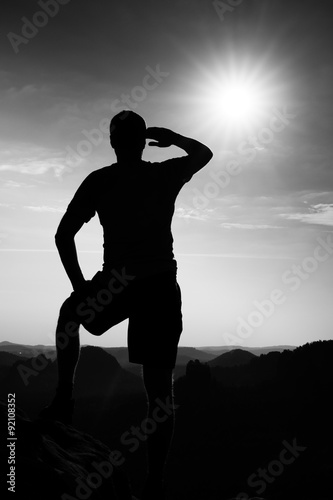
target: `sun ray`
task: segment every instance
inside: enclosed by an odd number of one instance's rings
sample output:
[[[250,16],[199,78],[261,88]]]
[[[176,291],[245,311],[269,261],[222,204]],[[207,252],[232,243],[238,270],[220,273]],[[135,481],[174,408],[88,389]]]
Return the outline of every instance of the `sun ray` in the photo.
[[[225,145],[240,142],[249,135],[254,134],[267,125],[273,113],[273,108],[286,103],[288,92],[283,76],[284,68],[274,64],[273,52],[275,47],[268,47],[257,57],[250,53],[240,52],[234,47],[225,47],[222,54],[210,47],[210,58],[204,58],[186,52],[191,68],[187,77],[180,83],[185,92],[178,94],[179,103],[191,126],[195,123],[199,131],[210,136],[213,140]]]

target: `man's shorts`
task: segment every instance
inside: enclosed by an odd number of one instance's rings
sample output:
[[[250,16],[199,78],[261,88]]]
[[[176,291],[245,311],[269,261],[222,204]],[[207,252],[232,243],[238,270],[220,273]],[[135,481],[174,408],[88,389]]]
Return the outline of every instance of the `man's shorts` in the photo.
[[[182,331],[181,292],[177,280],[175,271],[167,271],[144,277],[136,278],[127,274],[125,268],[114,271],[99,271],[91,280],[86,282],[85,290],[79,293],[73,292],[67,302],[77,322],[83,325],[87,331],[94,335],[101,335],[115,325],[129,318],[128,329],[128,343],[129,361],[133,363],[155,365],[165,368],[173,368],[176,362],[178,342]]]

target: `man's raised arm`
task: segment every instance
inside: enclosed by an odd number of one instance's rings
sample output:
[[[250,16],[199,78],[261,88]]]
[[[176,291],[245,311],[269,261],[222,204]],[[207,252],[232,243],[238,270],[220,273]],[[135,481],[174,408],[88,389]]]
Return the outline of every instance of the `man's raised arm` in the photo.
[[[184,150],[188,155],[190,157],[192,174],[195,173],[206,165],[210,161],[213,156],[212,151],[206,146],[198,141],[197,140],[185,137],[170,130],[165,128],[155,127],[148,127],[146,133],[146,137],[149,139],[154,139],[154,141],[147,143],[151,146],[155,146],[163,148],[174,145]]]

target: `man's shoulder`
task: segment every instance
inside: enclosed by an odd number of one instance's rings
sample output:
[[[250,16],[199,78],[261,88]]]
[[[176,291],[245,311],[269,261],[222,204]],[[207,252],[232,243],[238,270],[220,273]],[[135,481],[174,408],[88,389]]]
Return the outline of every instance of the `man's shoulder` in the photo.
[[[85,182],[97,182],[102,181],[114,172],[115,172],[115,164],[111,164],[111,165],[99,168],[89,173],[85,178]]]
[[[180,187],[191,179],[193,175],[193,161],[190,155],[182,155],[151,164],[157,170],[159,176],[162,176],[165,181],[169,182],[173,185],[178,185]]]
[[[101,167],[93,171],[88,175],[92,175],[98,177],[103,177],[104,175],[108,175],[108,174],[116,169],[117,164],[115,163],[110,165],[102,167]]]

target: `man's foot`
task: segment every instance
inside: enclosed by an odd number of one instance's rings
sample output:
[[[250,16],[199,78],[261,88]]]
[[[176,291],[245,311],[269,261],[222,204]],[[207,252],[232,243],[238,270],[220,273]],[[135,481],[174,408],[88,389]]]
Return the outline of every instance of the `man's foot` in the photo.
[[[57,394],[51,404],[42,409],[39,415],[40,419],[49,420],[59,421],[65,424],[72,424],[73,413],[74,411],[74,399],[65,399],[61,397]]]

